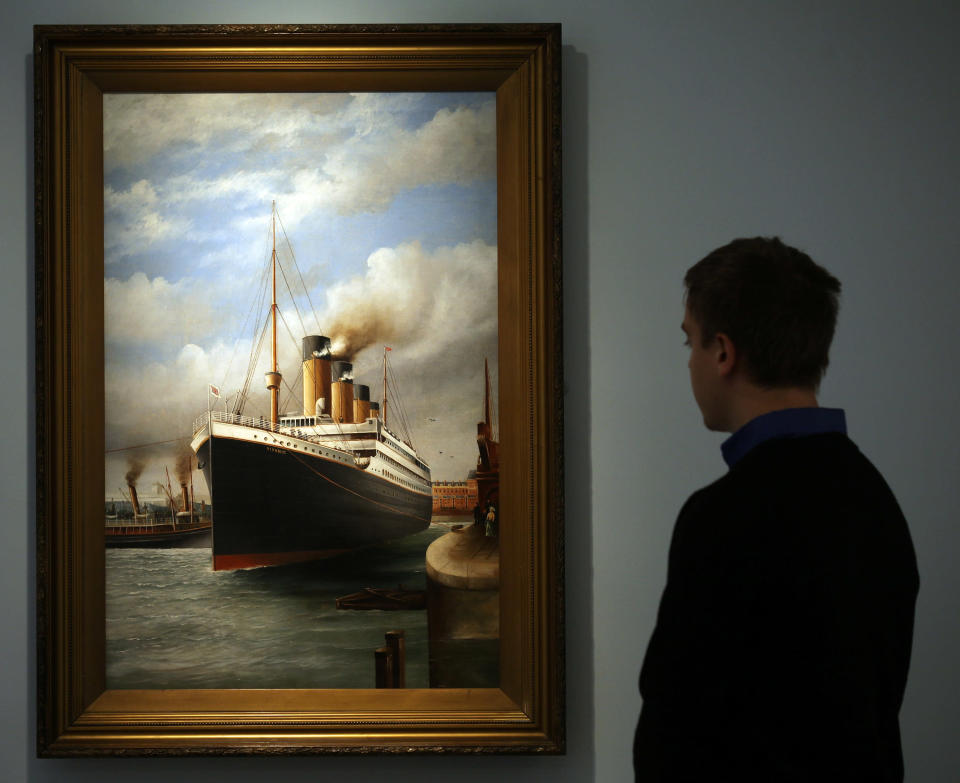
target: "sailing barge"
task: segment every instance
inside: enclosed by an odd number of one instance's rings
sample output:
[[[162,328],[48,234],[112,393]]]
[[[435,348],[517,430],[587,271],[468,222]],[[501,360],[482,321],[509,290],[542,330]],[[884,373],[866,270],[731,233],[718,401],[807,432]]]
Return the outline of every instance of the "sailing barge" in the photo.
[[[229,570],[316,560],[416,533],[429,525],[432,508],[431,471],[411,445],[387,427],[387,348],[384,352],[384,405],[370,400],[369,386],[354,383],[352,363],[333,360],[330,337],[309,334],[302,339],[303,411],[282,416],[279,411],[279,391],[283,380],[277,364],[276,333],[276,214],[274,210],[272,263],[273,293],[270,317],[273,334],[271,370],[265,374],[271,409],[269,420],[233,412],[208,411],[194,422],[192,446],[206,481],[214,510],[212,555],[214,570]]]

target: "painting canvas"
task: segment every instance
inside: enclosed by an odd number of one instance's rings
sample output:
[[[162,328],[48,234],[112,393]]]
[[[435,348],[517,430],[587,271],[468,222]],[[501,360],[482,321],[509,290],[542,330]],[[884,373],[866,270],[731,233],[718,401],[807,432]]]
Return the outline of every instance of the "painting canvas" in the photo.
[[[491,93],[399,93],[105,94],[103,102],[104,214],[106,653],[107,688],[269,688],[496,687],[498,683],[497,330],[497,206],[495,96]]]

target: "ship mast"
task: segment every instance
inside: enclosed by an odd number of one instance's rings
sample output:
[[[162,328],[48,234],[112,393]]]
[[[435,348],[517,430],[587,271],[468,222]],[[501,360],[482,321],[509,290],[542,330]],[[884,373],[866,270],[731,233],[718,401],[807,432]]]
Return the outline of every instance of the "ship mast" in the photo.
[[[276,212],[275,201],[272,201],[272,304],[271,308],[272,326],[272,370],[266,374],[266,384],[271,396],[271,423],[276,427],[279,423],[279,389],[282,376],[278,369],[277,358],[277,312],[276,289]]]
[[[383,371],[383,389],[382,412],[382,425],[385,429],[387,426],[387,352],[391,349],[385,346],[384,348]]]
[[[488,364],[487,358],[485,356],[485,381],[484,404],[484,421],[489,429],[491,423],[490,408],[490,386]]]

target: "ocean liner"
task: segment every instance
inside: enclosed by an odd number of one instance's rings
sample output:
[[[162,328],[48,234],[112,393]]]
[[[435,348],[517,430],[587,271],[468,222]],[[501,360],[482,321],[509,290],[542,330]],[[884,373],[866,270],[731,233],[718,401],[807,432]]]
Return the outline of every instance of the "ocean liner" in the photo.
[[[239,411],[207,411],[194,422],[192,445],[210,492],[213,517],[213,570],[230,570],[322,559],[384,541],[401,538],[426,528],[431,518],[432,496],[430,469],[410,444],[387,426],[387,347],[384,351],[384,394],[382,404],[370,400],[369,386],[354,383],[352,363],[333,360],[330,337],[309,334],[302,339],[303,410],[280,415],[279,398],[282,377],[277,364],[276,239],[276,213],[274,208],[272,264],[273,293],[270,314],[273,337],[271,370],[266,373],[266,385],[270,393],[270,418],[245,416]]]

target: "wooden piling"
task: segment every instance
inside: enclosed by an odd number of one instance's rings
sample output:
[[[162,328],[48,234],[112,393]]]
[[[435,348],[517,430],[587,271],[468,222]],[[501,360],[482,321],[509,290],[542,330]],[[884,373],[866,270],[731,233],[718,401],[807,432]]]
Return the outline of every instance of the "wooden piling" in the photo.
[[[388,647],[382,647],[375,650],[375,687],[379,689],[382,688],[394,688],[393,659],[392,650]]]
[[[405,630],[392,630],[385,633],[385,637],[386,643],[392,654],[393,670],[393,687],[398,688],[405,688]]]

